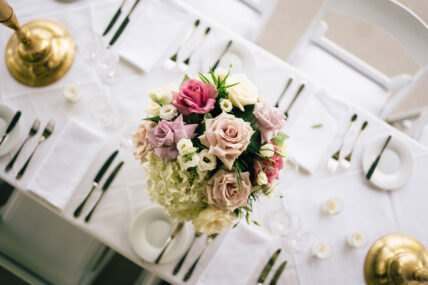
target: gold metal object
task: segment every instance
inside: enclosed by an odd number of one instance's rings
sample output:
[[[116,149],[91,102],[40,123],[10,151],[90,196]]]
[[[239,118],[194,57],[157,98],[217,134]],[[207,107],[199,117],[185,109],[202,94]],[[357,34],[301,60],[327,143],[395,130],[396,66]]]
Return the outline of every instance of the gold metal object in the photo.
[[[16,80],[28,86],[46,86],[56,81],[66,74],[73,62],[75,51],[75,46],[71,37],[63,27],[51,21],[45,20],[36,20],[25,24],[21,27],[17,20],[13,10],[4,0],[0,0],[0,23],[4,24],[15,31],[9,40],[6,49],[6,63],[9,71]]]
[[[366,257],[364,267],[364,272],[365,280],[368,285],[376,285],[385,284],[398,285],[405,284],[409,285],[424,284],[428,284],[428,252],[420,242],[409,236],[402,234],[391,234],[378,239],[370,249]]]

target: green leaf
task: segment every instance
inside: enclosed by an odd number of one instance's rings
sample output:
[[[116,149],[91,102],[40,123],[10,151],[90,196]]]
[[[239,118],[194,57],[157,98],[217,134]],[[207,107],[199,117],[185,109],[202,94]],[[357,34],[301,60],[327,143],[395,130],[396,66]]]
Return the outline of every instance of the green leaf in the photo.
[[[260,223],[254,220],[252,221],[255,225],[259,226],[262,226]]]
[[[185,74],[183,79],[181,85],[186,81],[189,79],[190,79],[188,75],[186,74]]]
[[[153,121],[154,122],[158,122],[162,120],[160,116],[156,116],[154,117],[146,118],[143,120]]]
[[[314,129],[323,127],[323,124],[319,123],[321,124],[316,124],[311,127],[312,128]]]
[[[285,140],[289,138],[289,136],[282,132],[279,132],[275,137],[271,139],[272,143],[273,141],[275,145],[279,147],[283,145],[285,141]]]
[[[251,121],[253,114],[255,105],[248,105],[244,107],[244,111],[239,110],[241,109],[234,108],[232,111],[233,115],[238,118],[242,118],[244,121],[249,122]]]
[[[251,221],[250,215],[248,212],[246,215],[246,221],[249,226]]]
[[[206,76],[201,73],[199,73],[199,76],[201,80],[205,83],[210,83],[210,81]]]

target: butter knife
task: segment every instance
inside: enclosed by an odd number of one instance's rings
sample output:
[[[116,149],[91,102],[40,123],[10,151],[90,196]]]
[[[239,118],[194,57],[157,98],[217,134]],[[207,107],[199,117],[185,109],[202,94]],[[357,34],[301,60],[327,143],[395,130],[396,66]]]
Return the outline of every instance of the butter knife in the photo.
[[[182,223],[181,221],[176,227],[173,232],[168,238],[164,247],[160,253],[159,254],[154,263],[157,264],[160,262],[163,256],[167,249],[174,239],[180,232],[182,229],[184,225],[183,221]]]
[[[18,122],[20,118],[21,114],[21,111],[17,111],[13,117],[6,130],[0,141],[0,146],[2,145],[5,140],[9,135],[10,133],[14,128]]]
[[[109,158],[105,161],[103,165],[96,175],[93,181],[92,186],[92,187],[87,195],[81,203],[76,209],[74,212],[74,217],[76,217],[76,218],[80,215],[83,208],[88,199],[97,186],[100,181],[117,155],[119,151],[117,150],[111,154]]]
[[[276,250],[265,266],[263,270],[258,279],[257,283],[258,285],[262,285],[266,279],[269,273],[276,261],[278,257],[281,252],[281,249]]]
[[[231,39],[227,44],[225,48],[211,69],[213,71],[215,71],[223,57],[227,52],[231,46],[233,42]]]
[[[381,151],[372,164],[366,176],[366,179],[369,181],[374,172],[384,151],[389,143],[392,137],[393,136],[389,135],[383,146]]]
[[[105,182],[102,188],[102,191],[100,196],[91,210],[87,215],[84,220],[86,221],[84,222],[89,222],[90,219],[96,208],[104,196],[109,187],[113,181],[120,170],[124,163],[124,161],[121,161],[112,172]]]
[[[124,20],[123,21],[118,29],[109,43],[109,46],[115,45],[114,44],[120,36],[128,24],[130,20],[130,17],[140,0],[136,0],[131,9]]]
[[[122,9],[124,5],[127,0],[123,0],[119,8],[109,23],[106,29],[102,35],[105,36],[111,29],[112,28],[119,17],[122,11]]]
[[[274,276],[269,284],[270,285],[276,285],[284,269],[287,264],[287,261],[283,261],[277,270]]]

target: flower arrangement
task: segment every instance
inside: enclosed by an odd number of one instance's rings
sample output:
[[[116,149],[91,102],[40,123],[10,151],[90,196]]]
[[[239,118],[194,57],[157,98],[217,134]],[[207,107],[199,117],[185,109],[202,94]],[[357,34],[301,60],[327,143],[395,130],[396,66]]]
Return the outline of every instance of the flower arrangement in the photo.
[[[217,233],[232,225],[235,221],[245,217],[248,223],[252,222],[250,215],[254,201],[261,195],[271,197],[275,189],[273,182],[277,178],[286,157],[286,135],[280,131],[285,122],[285,115],[278,109],[273,107],[259,97],[258,88],[242,74],[230,75],[230,71],[219,69],[206,75],[201,74],[196,78],[190,78],[186,75],[180,87],[168,86],[154,90],[149,94],[150,100],[146,111],[150,116],[142,121],[133,136],[134,147],[133,152],[135,157],[140,160],[145,170],[148,194],[152,201],[162,205],[173,219],[180,221],[192,221],[196,231],[209,234]]]

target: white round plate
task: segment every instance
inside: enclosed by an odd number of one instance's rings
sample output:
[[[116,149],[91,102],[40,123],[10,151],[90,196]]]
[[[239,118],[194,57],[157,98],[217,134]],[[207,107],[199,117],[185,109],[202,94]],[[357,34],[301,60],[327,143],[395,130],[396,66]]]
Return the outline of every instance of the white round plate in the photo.
[[[11,133],[8,136],[0,147],[0,157],[10,152],[18,143],[20,138],[21,130],[20,126],[20,122],[18,121]],[[0,104],[0,138],[2,137],[14,115],[15,115],[16,111],[4,104]]]
[[[392,137],[379,162],[370,180],[369,181],[374,185],[384,190],[394,190],[401,187],[408,182],[414,167],[414,159],[408,146],[402,141],[394,137]],[[381,136],[371,141],[364,149],[362,160],[362,164],[364,173],[367,173],[376,158],[380,152],[386,140],[387,136]]]
[[[231,72],[236,73],[245,73],[247,77],[251,78],[251,74],[255,71],[256,66],[254,57],[250,51],[244,45],[239,42],[234,41],[227,52],[223,57],[218,66],[222,68],[229,69],[230,64],[232,64]],[[205,50],[204,56],[201,60],[201,65],[203,72],[208,72],[215,63],[227,45],[228,41],[224,41],[213,45]]]
[[[132,222],[129,235],[131,246],[138,256],[149,262],[154,262],[163,248],[166,241],[173,231],[175,224],[171,223],[167,214],[163,208],[159,207],[152,207],[142,211]],[[190,231],[189,227],[186,223],[180,232],[172,242],[164,254],[160,262],[161,263],[166,263],[174,260],[180,257],[185,253],[188,244]]]

